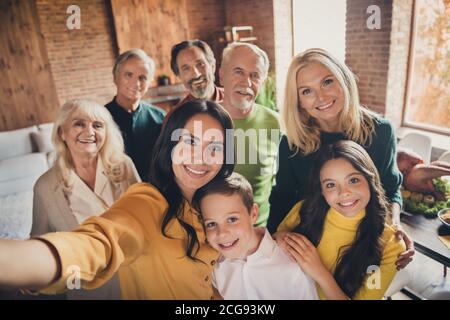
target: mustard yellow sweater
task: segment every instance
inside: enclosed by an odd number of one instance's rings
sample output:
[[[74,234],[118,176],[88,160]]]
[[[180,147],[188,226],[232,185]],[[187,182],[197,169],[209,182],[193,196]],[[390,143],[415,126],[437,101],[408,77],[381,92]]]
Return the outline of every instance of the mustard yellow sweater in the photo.
[[[329,209],[324,226],[323,234],[317,249],[320,257],[326,268],[332,273],[334,273],[338,257],[339,249],[352,243],[356,235],[358,224],[365,215],[364,209],[354,217],[350,218],[344,216],[332,208]],[[366,277],[362,286],[354,298],[359,300],[370,299],[374,300],[381,299],[397,272],[395,263],[400,253],[404,251],[406,247],[403,240],[400,241],[395,238],[395,230],[387,224],[381,237],[383,248],[382,258],[379,268],[379,278],[375,274],[369,273]],[[289,212],[276,231],[292,231],[300,222],[299,210],[303,201],[299,201]],[[325,300],[325,295],[319,286],[317,286],[319,297]]]
[[[178,220],[172,220],[167,226],[167,238],[161,234],[161,224],[168,207],[167,201],[159,191],[149,183],[134,184],[108,211],[98,217],[89,218],[73,232],[65,232],[49,233],[38,238],[52,244],[57,252],[61,263],[62,275],[55,283],[39,292],[49,294],[59,293],[67,290],[66,285],[67,281],[73,281],[78,269],[81,273],[81,286],[86,289],[95,288],[106,282],[117,271],[119,275],[122,298],[127,299],[211,299],[213,295],[211,275],[218,253],[206,243],[206,239],[200,219],[194,209],[186,201],[181,219],[190,224],[196,231],[200,246],[196,256],[200,261],[193,261],[186,257],[185,250],[187,235]]]

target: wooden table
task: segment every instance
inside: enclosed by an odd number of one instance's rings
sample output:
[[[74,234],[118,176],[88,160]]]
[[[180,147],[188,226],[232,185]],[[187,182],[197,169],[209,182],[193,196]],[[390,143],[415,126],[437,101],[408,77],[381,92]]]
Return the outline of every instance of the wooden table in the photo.
[[[412,239],[414,242],[415,247],[417,251],[442,264],[443,264],[443,276],[446,277],[447,273],[447,267],[450,267],[450,249],[437,237],[440,235],[445,235],[450,234],[450,230],[444,226],[438,218],[432,219],[428,219],[420,214],[411,214],[403,211],[401,215],[401,220],[403,228]],[[401,291],[413,300],[423,299],[423,297],[406,286]]]
[[[402,212],[401,219],[402,225],[404,229],[413,240],[415,247],[418,251],[434,260],[439,262],[444,265],[444,277],[446,274],[446,267],[450,267],[450,250],[438,237],[438,235],[450,235],[450,229],[445,227],[438,218],[432,219],[428,219],[419,214],[411,214],[406,212]]]

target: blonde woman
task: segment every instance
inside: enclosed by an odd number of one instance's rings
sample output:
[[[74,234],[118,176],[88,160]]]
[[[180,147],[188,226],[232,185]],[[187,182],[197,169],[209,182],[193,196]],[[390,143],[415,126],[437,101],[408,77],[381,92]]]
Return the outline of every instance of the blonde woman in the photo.
[[[89,217],[99,215],[105,211],[133,184],[141,181],[130,158],[124,154],[124,145],[120,132],[107,109],[93,101],[85,100],[73,100],[65,103],[62,107],[54,124],[52,138],[57,154],[56,164],[40,177],[34,186],[33,219],[32,236],[37,236],[50,232],[72,230]],[[103,287],[92,292],[73,290],[67,295],[68,299],[111,299],[120,298],[118,281],[114,279]]]
[[[270,200],[271,208],[268,225],[269,230],[273,233],[295,203],[305,198],[308,192],[320,192],[320,190],[307,190],[306,186],[309,173],[314,165],[314,158],[320,146],[334,143],[340,140],[352,140],[365,148],[375,164],[388,200],[392,203],[392,222],[398,229],[397,236],[404,239],[408,249],[398,257],[397,268],[404,268],[411,260],[414,253],[413,243],[401,229],[400,222],[401,195],[399,190],[402,178],[396,163],[396,137],[394,129],[387,119],[381,117],[360,104],[358,90],[355,77],[347,66],[322,49],[310,49],[294,57],[289,68],[286,85],[284,107],[282,111],[282,119],[286,134],[279,145],[279,168],[276,178],[276,185],[272,190]],[[342,200],[341,206],[355,205]]]

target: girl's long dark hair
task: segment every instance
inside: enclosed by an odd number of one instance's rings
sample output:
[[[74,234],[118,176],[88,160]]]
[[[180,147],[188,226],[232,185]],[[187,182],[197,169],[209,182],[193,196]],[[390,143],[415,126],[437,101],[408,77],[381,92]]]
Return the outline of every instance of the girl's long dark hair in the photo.
[[[360,145],[351,141],[340,141],[333,144],[323,146],[319,151],[315,159],[314,167],[310,174],[308,186],[308,194],[300,210],[301,223],[296,227],[295,231],[304,235],[317,247],[320,242],[327,213],[330,207],[321,193],[320,171],[327,161],[341,158],[346,160],[367,179],[370,190],[370,199],[366,208],[366,214],[359,224],[354,241],[347,247],[340,248],[334,274],[334,278],[344,293],[353,298],[362,286],[369,266],[380,264],[382,255],[382,246],[380,239],[384,229],[385,218],[388,206],[376,167],[367,153]]]
[[[166,233],[169,222],[176,218],[187,233],[186,256],[196,262],[195,254],[199,251],[199,241],[194,227],[182,220],[181,217],[184,210],[182,192],[179,186],[177,185],[172,167],[172,151],[179,141],[172,141],[172,133],[177,129],[184,128],[189,119],[198,114],[206,114],[217,120],[222,126],[225,146],[230,143],[227,139],[226,130],[233,128],[232,120],[227,112],[219,105],[211,101],[201,100],[194,100],[185,103],[179,106],[170,114],[167,122],[163,127],[160,135],[155,144],[150,170],[150,183],[157,187],[167,201],[169,205],[168,209],[163,219],[161,230],[164,236],[169,237]],[[226,146],[224,149],[224,163],[214,179],[224,178],[230,176],[234,168],[234,163],[229,164],[225,162],[226,156]]]

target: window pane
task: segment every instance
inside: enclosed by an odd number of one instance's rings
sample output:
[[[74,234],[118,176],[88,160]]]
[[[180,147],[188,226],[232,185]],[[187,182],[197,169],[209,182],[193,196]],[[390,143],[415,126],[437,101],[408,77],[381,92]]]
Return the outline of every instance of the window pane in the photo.
[[[423,126],[433,129],[450,133],[450,2],[445,0],[417,0],[415,14],[415,33],[412,45],[412,55],[410,61],[410,74],[409,93],[406,108],[405,123],[412,125]]]

